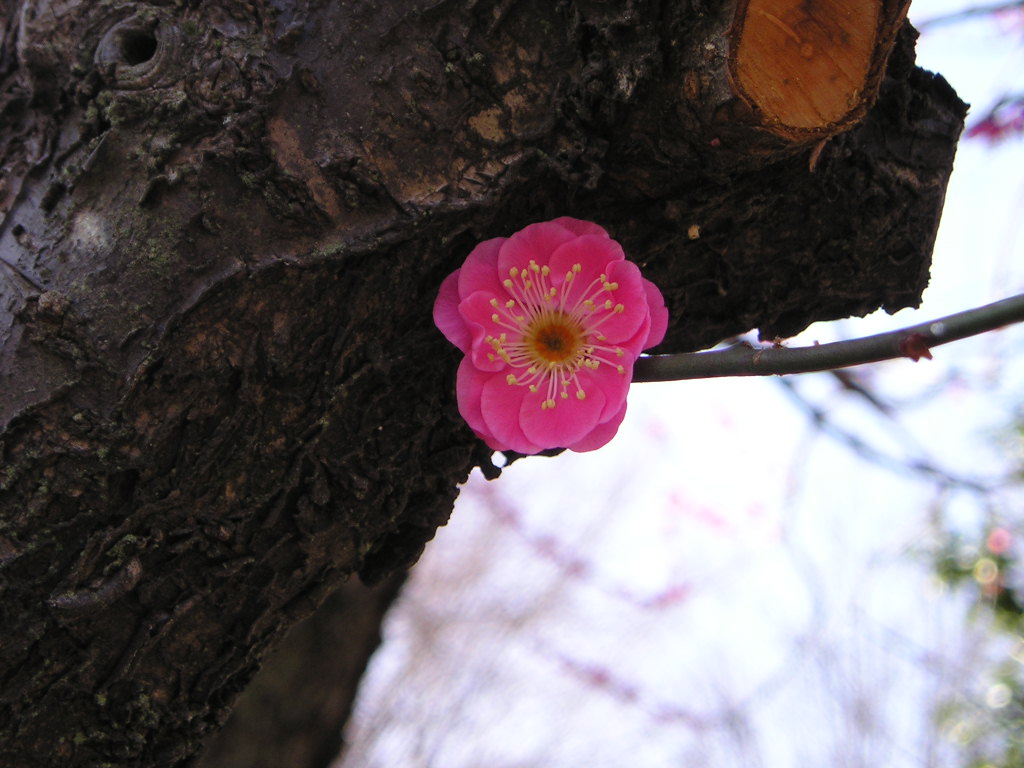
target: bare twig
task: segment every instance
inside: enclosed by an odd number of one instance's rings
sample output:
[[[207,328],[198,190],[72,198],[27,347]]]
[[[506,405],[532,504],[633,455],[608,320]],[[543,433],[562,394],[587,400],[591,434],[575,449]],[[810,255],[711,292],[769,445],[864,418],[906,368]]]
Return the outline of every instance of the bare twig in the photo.
[[[975,17],[992,15],[998,13],[1024,7],[1024,0],[1012,0],[1008,2],[999,2],[971,7],[955,12],[934,17],[919,22],[914,25],[920,32],[937,27],[955,23]]]
[[[780,380],[783,390],[807,415],[816,429],[838,441],[866,461],[895,472],[916,474],[932,480],[938,485],[944,487],[953,487],[980,494],[990,493],[997,485],[997,481],[980,479],[957,475],[942,468],[925,456],[901,458],[886,453],[856,434],[843,428],[832,419],[827,412],[810,401],[789,381]]]
[[[774,345],[757,348],[747,343],[716,351],[640,357],[635,363],[633,382],[669,381],[732,376],[763,376],[815,372],[905,357],[915,360],[931,357],[929,348],[1024,321],[1024,294],[903,329],[862,338],[807,347],[789,348]]]

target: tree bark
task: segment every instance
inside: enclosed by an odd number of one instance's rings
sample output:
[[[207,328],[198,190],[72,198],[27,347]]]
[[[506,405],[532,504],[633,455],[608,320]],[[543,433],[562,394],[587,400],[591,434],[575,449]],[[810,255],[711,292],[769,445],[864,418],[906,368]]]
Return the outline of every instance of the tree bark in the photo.
[[[474,465],[497,472],[454,408],[457,355],[430,323],[435,288],[477,242],[560,214],[595,220],[607,228],[664,292],[673,319],[661,351],[693,350],[756,327],[767,337],[792,335],[811,322],[918,304],[965,107],[941,78],[913,68],[913,30],[900,26],[901,4],[877,3],[877,23],[849,115],[819,114],[820,126],[795,130],[738,83],[732,62],[751,6],[796,28],[789,3],[560,0],[369,0],[341,5],[279,0],[142,3],[25,0],[6,4],[0,69],[0,625],[0,763],[12,766],[175,766],[187,764],[218,725],[270,646],[354,572],[373,583],[409,566],[450,512],[457,485]]]
[[[380,639],[380,623],[404,581],[404,573],[399,572],[373,589],[352,580],[331,594],[313,615],[291,629],[280,646],[269,655],[267,662],[240,697],[224,727],[206,746],[197,768],[329,768],[342,749],[342,730],[350,714],[362,674]]]

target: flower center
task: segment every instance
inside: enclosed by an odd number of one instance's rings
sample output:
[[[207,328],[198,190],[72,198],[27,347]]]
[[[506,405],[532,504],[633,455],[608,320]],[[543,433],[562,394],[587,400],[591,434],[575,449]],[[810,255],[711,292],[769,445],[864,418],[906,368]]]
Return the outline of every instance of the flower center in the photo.
[[[510,297],[503,304],[493,297],[490,302],[495,311],[491,317],[493,323],[512,332],[516,337],[511,341],[507,332],[486,336],[484,341],[492,347],[491,360],[501,359],[513,370],[505,377],[509,386],[528,386],[531,392],[545,391],[546,397],[541,403],[541,410],[555,408],[558,399],[568,399],[571,388],[577,399],[586,399],[586,393],[578,375],[582,369],[596,370],[602,365],[612,365],[620,376],[626,373],[621,361],[625,353],[621,347],[608,345],[599,328],[607,319],[624,311],[624,305],[615,301],[614,292],[620,287],[602,274],[571,302],[569,297],[575,278],[582,270],[582,264],[574,264],[559,288],[549,283],[550,268],[531,261],[526,269],[512,268],[503,283]]]
[[[550,318],[534,323],[527,332],[525,340],[528,348],[538,362],[561,363],[576,356],[583,342],[581,329],[559,313]]]

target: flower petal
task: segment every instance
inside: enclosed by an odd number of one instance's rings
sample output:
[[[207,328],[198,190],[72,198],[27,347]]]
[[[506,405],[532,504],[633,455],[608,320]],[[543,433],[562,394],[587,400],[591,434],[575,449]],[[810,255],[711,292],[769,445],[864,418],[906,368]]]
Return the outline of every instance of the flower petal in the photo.
[[[643,286],[647,295],[648,304],[650,311],[651,322],[649,334],[643,347],[645,350],[660,344],[664,337],[667,330],[668,318],[668,311],[662,294],[655,284],[643,278]]]
[[[488,336],[498,337],[502,332],[506,332],[513,341],[518,340],[521,335],[494,322],[492,317],[499,311],[490,303],[493,295],[486,291],[477,291],[461,302],[458,307],[458,311],[466,326],[470,339],[470,347],[467,353],[478,368],[485,371],[500,371],[507,365],[495,352],[494,347],[486,340]]]
[[[606,230],[595,223],[566,216],[553,219],[551,223],[560,225],[574,234],[578,236],[583,235],[600,235],[608,239],[609,235]]]
[[[487,291],[494,295],[504,294],[504,289],[498,273],[498,254],[502,245],[508,238],[494,238],[480,243],[472,250],[461,268],[458,286],[460,299],[465,299],[475,292],[482,290]]]
[[[457,372],[456,387],[457,402],[460,414],[477,436],[485,440],[489,446],[497,450],[504,450],[493,437],[490,433],[483,418],[481,407],[481,395],[484,384],[494,375],[478,370],[467,356],[461,362]]]
[[[481,414],[488,433],[494,441],[488,440],[488,445],[497,450],[511,449],[524,454],[535,454],[547,447],[556,447],[539,445],[526,436],[520,424],[519,414],[523,406],[523,399],[530,391],[524,386],[509,385],[502,374],[489,374],[488,380],[483,384],[480,401]],[[505,446],[497,449],[498,445]]]
[[[618,346],[634,359],[640,355],[645,346],[647,340],[650,335],[651,320],[649,311],[647,316],[632,338],[625,341],[619,342]]]
[[[616,434],[626,413],[627,406],[624,402],[618,412],[608,421],[598,424],[592,431],[576,442],[566,447],[577,452],[585,452],[595,450],[607,444]]]
[[[602,422],[612,417],[626,400],[629,388],[632,380],[633,364],[633,358],[627,355],[619,360],[624,369],[624,373],[619,374],[616,368],[608,364],[602,364],[594,371],[582,371],[577,374],[581,384],[589,397],[592,390],[599,390],[605,399],[605,404],[597,422]]]
[[[552,222],[544,222],[530,225],[511,236],[501,247],[498,259],[498,274],[503,281],[508,277],[511,268],[525,269],[532,259],[540,265],[547,265],[551,255],[560,245],[573,239],[575,236],[571,231],[560,225]]]
[[[558,290],[560,307],[582,319],[585,326],[600,325],[600,333],[613,342],[632,336],[642,319],[644,308],[631,297],[639,294],[639,272],[635,278],[627,272],[622,273],[627,277],[625,284],[613,292],[605,291],[602,287],[622,265],[629,264],[619,244],[607,238],[588,235],[579,237],[563,245],[552,256],[550,281]],[[618,302],[623,304],[623,312],[619,314],[613,311]],[[565,284],[571,272],[571,284]],[[578,264],[580,271],[573,271]],[[605,302],[611,302],[606,310]],[[584,303],[593,301],[593,305]]]
[[[601,327],[604,334],[612,341],[628,338],[640,327],[649,314],[646,292],[643,287],[643,280],[639,267],[631,261],[622,261],[609,264],[607,268],[608,280],[619,285],[612,293],[612,301],[623,305],[624,310]]]
[[[606,401],[602,389],[595,387],[586,390],[586,396],[582,401],[570,387],[567,398],[556,397],[556,405],[552,408],[543,409],[542,404],[548,394],[544,391],[527,392],[523,399],[518,419],[526,438],[545,448],[565,447],[583,438],[598,424]]]
[[[460,270],[456,270],[442,282],[433,310],[434,323],[449,341],[465,353],[469,351],[471,342],[471,335],[458,309],[459,300],[458,285]]]
[[[580,264],[582,270],[574,279],[579,281],[580,287],[576,289],[581,291],[601,274],[606,272],[610,262],[625,261],[625,253],[616,241],[597,235],[584,235],[567,242],[562,245],[552,253],[549,262],[552,284],[557,286],[564,282],[565,274],[572,269],[575,264]]]
[[[575,311],[581,315],[585,328],[595,328],[606,343],[615,344],[632,338],[648,315],[647,302],[638,266],[622,259],[603,262],[598,270],[585,266],[573,278],[574,285],[566,291],[565,307],[569,312]],[[557,263],[564,280],[565,264],[582,263],[596,238],[589,236],[579,238],[563,246],[552,259],[553,264]],[[607,282],[619,285],[613,291],[603,290],[600,277],[603,273]],[[584,308],[582,303],[587,300],[594,301],[593,311]],[[553,266],[552,277],[556,274]],[[616,311],[621,304],[622,310]]]

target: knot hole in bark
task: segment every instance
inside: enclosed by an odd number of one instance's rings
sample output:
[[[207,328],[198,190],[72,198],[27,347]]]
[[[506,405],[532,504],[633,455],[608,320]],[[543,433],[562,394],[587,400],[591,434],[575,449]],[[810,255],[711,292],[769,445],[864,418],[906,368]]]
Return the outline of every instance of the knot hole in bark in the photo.
[[[154,34],[148,30],[134,29],[124,29],[118,36],[117,44],[122,60],[130,66],[135,66],[149,61],[156,52],[158,44]]]
[[[117,23],[104,34],[96,50],[95,59],[97,65],[112,78],[111,84],[120,89],[138,89],[164,86],[178,79],[183,64],[180,47],[180,32],[173,19],[150,13],[139,13]]]

